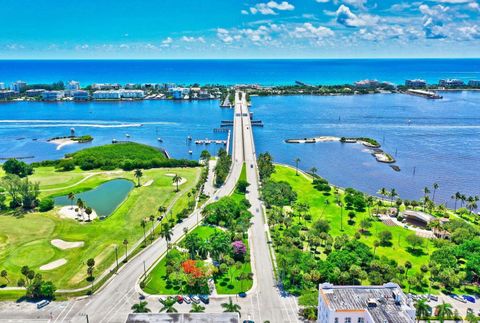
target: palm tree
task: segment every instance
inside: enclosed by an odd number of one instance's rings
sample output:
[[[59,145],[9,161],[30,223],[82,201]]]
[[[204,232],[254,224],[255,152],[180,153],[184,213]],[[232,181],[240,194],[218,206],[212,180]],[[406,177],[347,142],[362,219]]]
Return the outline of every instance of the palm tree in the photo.
[[[438,312],[438,320],[442,323],[444,322],[445,318],[451,317],[453,314],[453,309],[452,305],[443,301],[442,304],[437,305],[436,308]]]
[[[382,187],[378,192],[378,194],[382,196],[385,199],[388,195],[388,190],[386,188]]]
[[[93,209],[90,207],[86,207],[85,210],[86,215],[87,214],[88,220],[90,223],[91,219],[91,214],[93,213]]]
[[[315,167],[312,167],[310,170],[310,171],[315,178],[316,172],[319,170]]]
[[[229,302],[227,303],[222,303],[221,305],[224,310],[224,312],[235,312],[240,314],[241,317],[240,311],[241,309],[240,305],[233,303],[233,302],[230,296],[229,298]]]
[[[416,312],[417,322],[419,322],[421,318],[425,318],[430,316],[431,314],[431,307],[427,304],[427,300],[425,299],[421,299],[415,304]]]
[[[166,240],[167,244],[167,249],[169,248],[171,239],[173,234],[171,226],[167,224],[162,224],[160,234],[160,236]]]
[[[167,210],[167,208],[163,206],[161,206],[158,208],[158,212],[164,214],[165,214],[165,213]]]
[[[133,305],[131,308],[133,311],[133,313],[148,313],[152,311],[147,307],[148,303],[145,301],[141,301],[138,303]]]
[[[74,193],[70,192],[67,196],[68,200],[69,199],[71,203],[71,208],[73,208],[73,202],[75,198],[75,197]]]
[[[172,298],[168,298],[164,300],[160,299],[160,303],[161,303],[163,307],[161,308],[159,312],[173,313],[177,313],[178,312],[177,309],[173,308],[176,303],[176,299]]]
[[[472,312],[468,312],[465,318],[467,322],[472,323],[478,323],[479,321],[479,320],[476,315]]]
[[[393,201],[396,196],[398,196],[398,194],[394,188],[392,188],[389,193],[389,195],[391,199],[391,203],[393,206]]]
[[[140,184],[140,179],[143,175],[143,173],[141,169],[136,169],[134,172],[134,176],[137,180],[138,184],[137,185],[139,188]]]
[[[428,193],[429,195],[430,191],[428,187],[424,187],[424,198],[423,209],[425,212],[425,207],[428,197]]]
[[[151,223],[152,228],[151,230],[152,240],[154,237],[154,225],[155,217],[154,215],[150,215],[149,218],[149,219]]]
[[[437,189],[438,191],[439,185],[438,183],[434,183],[433,186],[433,190],[432,201],[435,202],[435,196]]]
[[[298,177],[298,165],[301,160],[299,160],[301,159],[297,157],[294,161],[295,161],[295,163],[296,167],[295,165],[296,174]]]
[[[199,304],[193,303],[191,308],[190,313],[203,313],[205,311],[205,307]]]
[[[172,179],[172,182],[176,184],[176,190],[178,193],[179,189],[179,183],[180,183],[182,179],[179,175],[178,177],[178,174],[175,174]]]
[[[461,199],[462,194],[460,192],[456,192],[454,196],[455,202],[455,211],[454,209],[455,213],[457,209],[457,202],[460,198]]]
[[[466,195],[465,194],[461,194],[460,197],[461,204],[460,206],[462,209],[463,205],[467,199]]]
[[[127,239],[125,239],[123,240],[123,244],[125,247],[125,262],[129,261],[128,260],[128,243],[129,243]]]
[[[143,228],[144,238],[144,243],[146,247],[146,223],[145,219],[142,219],[141,222],[141,227]]]
[[[380,247],[380,242],[377,240],[376,239],[373,243],[374,247],[373,257],[375,257],[376,249],[379,245]]]
[[[81,198],[77,199],[77,200],[76,204],[79,210],[81,215],[82,215],[82,219],[83,217],[83,210],[85,206],[85,204]]]

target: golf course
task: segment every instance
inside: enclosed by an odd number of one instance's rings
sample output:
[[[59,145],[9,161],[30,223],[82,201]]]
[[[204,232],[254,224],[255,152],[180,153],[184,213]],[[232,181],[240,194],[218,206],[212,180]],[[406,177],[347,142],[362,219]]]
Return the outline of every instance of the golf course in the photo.
[[[144,235],[144,229],[148,232],[163,214],[159,212],[159,208],[167,209],[171,215],[161,221],[170,220],[196,197],[191,193],[200,178],[201,169],[197,167],[185,168],[160,168],[142,169],[140,177],[136,170],[124,170],[117,168],[110,170],[92,169],[83,171],[77,164],[71,171],[61,171],[56,167],[35,167],[33,174],[28,177],[29,182],[39,182],[39,201],[73,194],[72,205],[62,206],[74,213],[79,213],[76,195],[86,194],[95,195],[95,189],[103,185],[111,191],[101,192],[103,203],[115,203],[108,206],[112,212],[102,219],[85,221],[60,215],[61,205],[55,204],[54,208],[45,212],[39,212],[37,208],[30,211],[24,211],[20,208],[3,210],[0,216],[0,270],[8,272],[0,283],[8,287],[17,287],[17,281],[23,277],[21,270],[22,266],[27,266],[43,276],[45,280],[51,280],[58,289],[75,289],[88,286],[87,259],[94,259],[93,277],[98,276],[115,263],[115,250],[117,250],[119,259],[137,243]],[[109,194],[114,197],[119,185],[107,185],[119,181],[123,182],[123,191],[109,202]],[[182,180],[178,187],[172,180],[172,173]],[[0,178],[6,174],[1,169]],[[87,206],[89,199],[85,198]],[[95,208],[92,202],[93,213]],[[146,225],[142,226],[143,219]]]

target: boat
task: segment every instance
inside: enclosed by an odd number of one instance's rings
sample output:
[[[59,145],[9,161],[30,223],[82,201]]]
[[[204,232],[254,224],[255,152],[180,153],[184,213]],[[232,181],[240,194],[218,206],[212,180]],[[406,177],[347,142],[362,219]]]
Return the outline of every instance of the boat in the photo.
[[[193,139],[191,138],[193,137],[189,136],[186,138],[190,141]]]
[[[189,150],[189,152],[188,152],[191,156],[193,154],[192,150]]]
[[[159,136],[157,139],[158,142],[163,142],[163,141]]]
[[[129,134],[125,134],[126,137],[129,138],[130,138],[130,135]]]

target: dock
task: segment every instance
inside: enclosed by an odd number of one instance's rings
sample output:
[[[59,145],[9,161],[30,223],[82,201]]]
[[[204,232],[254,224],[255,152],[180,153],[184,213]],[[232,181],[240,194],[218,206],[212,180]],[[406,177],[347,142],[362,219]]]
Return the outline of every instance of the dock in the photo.
[[[414,95],[422,97],[429,99],[441,99],[444,97],[440,95],[433,91],[420,90],[416,89],[408,89],[405,93],[407,94]]]

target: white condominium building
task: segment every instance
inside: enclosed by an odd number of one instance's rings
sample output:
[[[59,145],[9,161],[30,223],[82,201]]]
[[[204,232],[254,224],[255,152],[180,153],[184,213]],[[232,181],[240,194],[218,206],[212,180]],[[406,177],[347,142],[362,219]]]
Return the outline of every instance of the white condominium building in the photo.
[[[381,286],[335,286],[329,283],[324,283],[319,286],[318,311],[318,323],[415,323],[416,311],[411,300],[407,298],[398,285],[393,283],[388,283]]]

